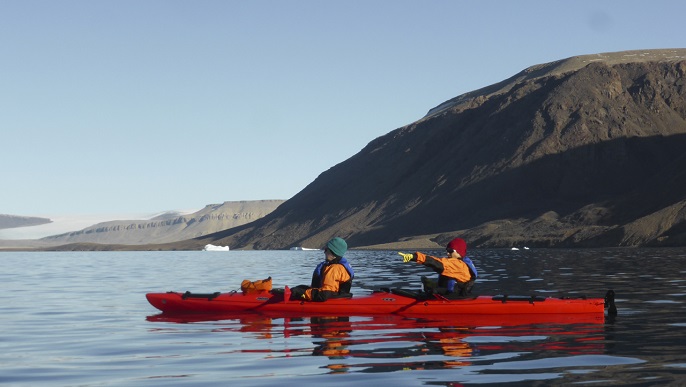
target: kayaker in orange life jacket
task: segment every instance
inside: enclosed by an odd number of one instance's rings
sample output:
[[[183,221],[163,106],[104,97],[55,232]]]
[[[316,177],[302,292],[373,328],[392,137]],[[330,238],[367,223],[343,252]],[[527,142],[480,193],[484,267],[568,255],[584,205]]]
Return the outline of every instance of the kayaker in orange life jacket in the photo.
[[[313,272],[312,281],[310,286],[300,285],[290,289],[291,293],[291,299],[296,299],[308,301],[325,301],[330,298],[347,297],[351,296],[350,292],[354,271],[348,262],[343,256],[347,250],[347,244],[343,238],[336,237],[328,241],[324,251],[325,255],[325,260],[318,265]]]
[[[437,282],[432,281],[422,276],[422,281],[425,291],[439,294],[447,296],[465,296],[469,294],[478,274],[473,262],[466,255],[467,244],[462,238],[455,238],[449,242],[446,248],[447,258],[442,258],[426,255],[420,252],[416,252],[412,254],[397,253],[403,257],[403,263],[412,261],[422,264],[430,268],[440,274]]]

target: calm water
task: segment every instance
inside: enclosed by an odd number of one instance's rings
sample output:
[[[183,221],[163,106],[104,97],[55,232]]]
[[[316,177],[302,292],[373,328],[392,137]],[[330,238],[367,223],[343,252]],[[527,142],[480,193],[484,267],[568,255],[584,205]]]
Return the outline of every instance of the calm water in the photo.
[[[272,275],[275,287],[308,283],[313,266],[323,258],[323,252],[306,251],[216,252],[94,252],[26,253],[0,252],[0,385],[15,386],[207,386],[336,385],[356,383],[402,386],[435,385],[686,385],[686,249],[633,250],[611,249],[607,250],[480,250],[471,254],[481,274],[474,291],[484,294],[535,294],[555,296],[561,293],[602,297],[609,287],[617,291],[618,316],[602,324],[584,323],[517,325],[512,321],[482,323],[383,317],[354,317],[339,319],[278,319],[248,318],[241,320],[179,322],[160,320],[157,311],[145,301],[145,293],[171,290],[201,292],[237,290],[242,279],[258,279]],[[354,264],[358,277],[352,292],[362,294],[380,287],[398,286],[420,288],[419,275],[432,273],[416,264],[403,264],[396,252],[351,251],[347,256]]]

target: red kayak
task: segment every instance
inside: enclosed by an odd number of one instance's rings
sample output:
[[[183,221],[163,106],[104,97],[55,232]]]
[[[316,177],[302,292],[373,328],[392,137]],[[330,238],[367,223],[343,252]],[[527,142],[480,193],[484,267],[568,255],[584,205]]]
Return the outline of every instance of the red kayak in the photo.
[[[252,313],[273,316],[369,316],[393,314],[398,315],[448,316],[481,315],[580,315],[593,315],[603,317],[606,307],[609,314],[616,314],[613,290],[608,291],[605,298],[567,297],[511,296],[506,295],[469,297],[457,299],[449,299],[439,296],[428,297],[423,294],[399,289],[386,289],[362,296],[349,298],[335,298],[322,302],[312,302],[296,300],[289,300],[290,292],[287,287],[281,291],[276,291],[213,293],[202,294],[187,292],[148,293],[146,296],[151,305],[160,310],[166,315],[193,314],[219,315],[226,316]]]

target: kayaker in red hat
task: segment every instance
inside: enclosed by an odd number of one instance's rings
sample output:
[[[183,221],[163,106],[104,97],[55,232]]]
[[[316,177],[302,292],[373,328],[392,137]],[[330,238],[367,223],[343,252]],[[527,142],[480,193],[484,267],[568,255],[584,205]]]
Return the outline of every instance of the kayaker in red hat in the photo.
[[[313,273],[311,286],[300,285],[290,289],[291,293],[291,299],[297,299],[309,301],[325,301],[329,298],[338,297],[351,297],[350,291],[354,272],[348,261],[343,256],[347,250],[347,243],[343,238],[335,237],[328,241],[324,250],[325,254],[325,260],[316,267]]]
[[[420,252],[409,254],[399,252],[398,254],[402,256],[405,263],[412,261],[422,264],[430,268],[439,273],[438,282],[422,277],[425,291],[439,294],[447,296],[464,296],[470,293],[478,274],[473,262],[468,258],[466,253],[467,247],[466,242],[460,238],[455,238],[449,242],[446,248],[447,257],[442,258],[426,255]]]

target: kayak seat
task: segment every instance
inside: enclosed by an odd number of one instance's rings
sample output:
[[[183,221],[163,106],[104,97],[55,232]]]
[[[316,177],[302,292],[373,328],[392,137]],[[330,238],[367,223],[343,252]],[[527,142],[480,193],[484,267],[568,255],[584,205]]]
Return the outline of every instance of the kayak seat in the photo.
[[[442,294],[438,294],[434,296],[438,298],[445,298],[449,300],[472,300],[478,298],[478,296],[472,295],[469,294],[465,295],[455,292],[454,293]]]
[[[330,299],[333,298],[352,298],[353,296],[353,294],[351,293],[339,293],[334,295],[333,295],[329,297]]]
[[[390,289],[390,293],[406,297],[417,299],[425,299],[427,298],[425,293],[423,292],[412,291],[398,288],[392,288],[394,289]]]

